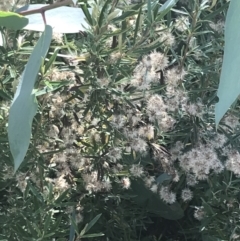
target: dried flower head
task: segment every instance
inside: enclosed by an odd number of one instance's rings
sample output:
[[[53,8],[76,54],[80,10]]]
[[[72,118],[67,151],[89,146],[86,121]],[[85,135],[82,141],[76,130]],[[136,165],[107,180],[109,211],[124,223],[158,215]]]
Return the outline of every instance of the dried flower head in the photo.
[[[173,204],[176,200],[176,194],[170,191],[169,189],[170,188],[166,186],[162,186],[160,190],[160,198],[164,201],[169,204]]]
[[[220,34],[222,34],[224,32],[225,22],[221,21],[216,22],[218,23],[211,22],[209,25],[212,29]]]
[[[108,153],[108,155],[111,161],[113,162],[117,162],[118,159],[119,161],[122,157],[122,150],[120,148],[116,147],[112,148],[111,148]]]
[[[238,151],[232,150],[233,151],[229,151],[227,160],[225,164],[227,170],[232,171],[235,175],[240,176],[240,155]]]
[[[206,216],[205,212],[204,211],[204,207],[202,206],[200,207],[195,207],[196,210],[194,212],[194,218],[200,221]]]
[[[53,33],[52,37],[54,41],[55,41],[59,44],[61,44],[63,41],[63,34],[62,33],[54,32]]]
[[[140,127],[138,131],[139,131],[139,135],[148,139],[149,140],[153,139],[154,137],[154,126],[150,125],[146,125],[148,126]]]
[[[122,180],[122,187],[125,189],[129,189],[131,184],[131,182],[129,178],[128,177],[124,177]]]
[[[139,137],[137,138],[132,138],[130,142],[130,145],[132,149],[133,150],[140,153],[145,153],[147,150],[148,146],[147,142],[146,142],[142,139]]]
[[[149,57],[151,61],[151,66],[153,67],[154,71],[161,70],[165,69],[168,65],[169,62],[167,57],[163,54],[159,52],[153,51],[149,56]]]
[[[121,129],[124,125],[126,123],[126,119],[125,116],[121,115],[113,115],[111,119],[111,123],[113,127],[117,129]]]
[[[189,27],[190,24],[189,19],[189,18],[185,16],[182,16],[178,17],[175,21],[175,27],[178,31],[182,32],[186,31]]]
[[[193,198],[193,194],[191,190],[188,188],[186,188],[182,190],[181,197],[184,202],[189,201]]]
[[[133,164],[131,168],[130,169],[130,173],[135,177],[141,177],[142,176],[144,172],[143,171],[143,167],[138,164]]]

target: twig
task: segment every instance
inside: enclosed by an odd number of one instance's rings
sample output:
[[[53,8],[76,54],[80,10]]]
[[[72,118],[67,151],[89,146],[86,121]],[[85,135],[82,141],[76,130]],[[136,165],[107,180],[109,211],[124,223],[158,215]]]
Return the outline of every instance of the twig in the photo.
[[[66,0],[59,2],[45,6],[40,8],[19,12],[19,14],[24,16],[33,14],[40,13],[42,15],[45,26],[46,24],[45,11],[57,8],[63,6],[70,5],[68,4],[73,4],[73,1],[71,0]]]

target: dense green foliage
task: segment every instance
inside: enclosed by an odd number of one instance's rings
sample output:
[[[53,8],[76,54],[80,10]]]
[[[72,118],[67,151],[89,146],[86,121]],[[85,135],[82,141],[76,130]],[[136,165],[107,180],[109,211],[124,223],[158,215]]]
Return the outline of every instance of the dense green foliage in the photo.
[[[111,1],[79,1],[78,6],[82,8],[88,27],[84,32],[68,34],[53,33],[48,53],[42,48],[42,59],[34,58],[36,75],[25,77],[39,43],[46,41],[44,34],[28,30],[14,31],[1,26],[0,67],[0,164],[2,168],[0,174],[0,240],[44,240],[97,240],[129,241],[174,240],[238,240],[240,235],[239,184],[240,167],[239,140],[239,105],[238,100],[220,123],[216,131],[214,109],[216,101],[224,48],[224,23],[229,4],[226,0],[211,1],[201,0],[183,1]],[[18,110],[15,120],[16,133],[21,132],[16,128],[19,119],[31,128],[30,144],[23,162],[16,166],[16,158],[10,153],[11,145],[10,123],[12,106],[23,86],[17,84],[23,79],[31,81],[27,94],[34,98],[37,111],[31,124],[26,113]]]

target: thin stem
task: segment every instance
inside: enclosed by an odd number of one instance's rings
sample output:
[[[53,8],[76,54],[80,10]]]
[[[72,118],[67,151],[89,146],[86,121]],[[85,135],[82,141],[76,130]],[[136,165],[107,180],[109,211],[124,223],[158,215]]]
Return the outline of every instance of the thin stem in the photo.
[[[59,2],[45,6],[40,8],[19,12],[19,14],[24,16],[33,14],[40,13],[42,15],[43,19],[43,20],[46,26],[46,24],[45,11],[57,8],[63,6],[70,5],[68,4],[73,4],[73,1],[71,0],[65,0],[61,2]]]

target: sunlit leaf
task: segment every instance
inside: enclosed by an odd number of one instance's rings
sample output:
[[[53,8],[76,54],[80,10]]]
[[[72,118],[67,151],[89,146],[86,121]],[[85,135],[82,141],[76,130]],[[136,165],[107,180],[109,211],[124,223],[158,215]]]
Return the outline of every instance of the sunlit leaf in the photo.
[[[240,0],[231,0],[227,15],[225,26],[225,41],[224,54],[221,74],[220,78],[220,82],[217,94],[219,98],[219,102],[215,105],[215,122],[217,126],[224,115],[233,103],[238,97],[240,93],[240,73],[239,69],[240,63],[240,49],[239,45],[240,41],[240,33],[239,29],[240,23],[240,16],[239,12],[240,8]]]
[[[45,31],[43,32],[34,49],[31,55],[22,75],[9,112],[8,135],[10,148],[12,155],[14,159],[14,167],[15,171],[16,171],[24,159],[29,146],[31,135],[31,130],[32,122],[33,118],[36,113],[37,109],[37,104],[34,93],[32,94],[34,87],[35,81],[37,77],[42,60],[46,55],[50,45],[52,36],[52,29],[50,26],[46,25]]]
[[[9,29],[15,30],[19,30],[23,28],[28,24],[28,20],[27,18],[20,15],[16,13],[10,12],[8,12],[0,11],[0,26],[5,27]],[[0,41],[0,45],[2,45],[1,43],[1,39]]]

